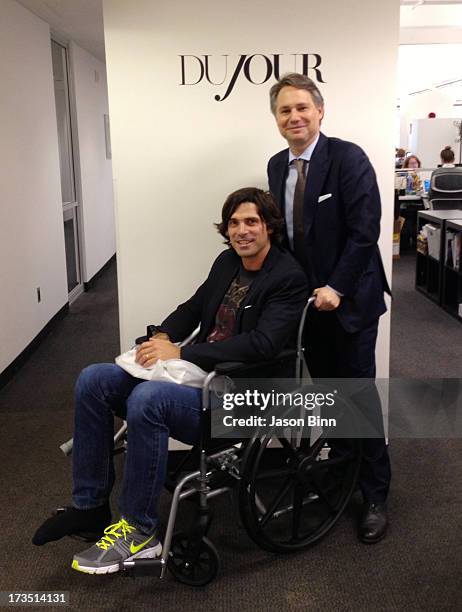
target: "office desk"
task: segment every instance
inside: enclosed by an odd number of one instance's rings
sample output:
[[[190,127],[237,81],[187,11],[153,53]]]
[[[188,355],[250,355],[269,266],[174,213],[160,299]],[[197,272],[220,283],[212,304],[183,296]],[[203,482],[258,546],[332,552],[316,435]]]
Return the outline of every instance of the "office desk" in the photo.
[[[421,204],[423,204],[425,208],[428,208],[428,193],[422,193],[420,194],[399,196],[398,198],[400,203],[400,206],[405,208],[418,206]]]
[[[401,195],[398,197],[399,205],[399,213],[405,220],[405,221],[400,238],[400,251],[411,250],[409,249],[415,250],[416,245],[417,225],[417,212],[426,209],[425,195],[419,195]]]
[[[400,195],[399,197],[399,201],[402,202],[420,202],[422,199],[422,195],[418,195],[416,194],[414,195]]]

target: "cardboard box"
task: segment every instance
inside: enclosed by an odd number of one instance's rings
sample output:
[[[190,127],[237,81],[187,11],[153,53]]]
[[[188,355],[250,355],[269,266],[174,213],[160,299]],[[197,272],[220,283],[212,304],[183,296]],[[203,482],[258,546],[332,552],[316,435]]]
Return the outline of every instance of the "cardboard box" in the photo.
[[[399,259],[400,255],[400,235],[405,221],[404,217],[400,217],[394,221],[393,236],[393,249],[392,251],[393,255],[393,259]]]

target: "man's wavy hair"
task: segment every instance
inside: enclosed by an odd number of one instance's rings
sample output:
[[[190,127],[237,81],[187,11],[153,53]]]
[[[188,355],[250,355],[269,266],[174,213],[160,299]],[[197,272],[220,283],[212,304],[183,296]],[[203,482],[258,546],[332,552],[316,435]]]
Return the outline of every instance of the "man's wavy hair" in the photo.
[[[222,222],[214,224],[218,231],[225,238],[225,244],[230,245],[230,241],[227,234],[229,221],[231,217],[239,206],[244,203],[252,203],[256,206],[259,216],[265,223],[268,230],[273,230],[269,236],[272,243],[281,243],[284,233],[284,221],[279,209],[277,206],[273,197],[270,193],[254,187],[246,187],[233,192],[227,198],[222,209]]]

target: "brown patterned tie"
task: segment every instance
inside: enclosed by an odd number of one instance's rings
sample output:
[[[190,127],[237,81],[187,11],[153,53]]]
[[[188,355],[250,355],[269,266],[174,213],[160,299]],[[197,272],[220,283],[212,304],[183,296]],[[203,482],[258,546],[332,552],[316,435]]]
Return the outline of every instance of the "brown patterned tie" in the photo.
[[[307,161],[302,159],[296,159],[294,161],[297,171],[297,181],[295,186],[293,204],[293,219],[294,253],[299,260],[303,260],[304,254],[304,225],[303,220],[304,196],[306,181],[306,169]]]

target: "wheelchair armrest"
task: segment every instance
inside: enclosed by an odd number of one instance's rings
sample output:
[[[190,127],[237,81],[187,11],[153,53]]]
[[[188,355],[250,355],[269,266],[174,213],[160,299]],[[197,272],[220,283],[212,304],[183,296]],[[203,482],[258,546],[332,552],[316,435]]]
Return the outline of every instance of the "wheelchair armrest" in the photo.
[[[252,363],[236,362],[225,362],[217,364],[214,369],[217,374],[222,375],[230,375],[242,371],[247,371],[251,372],[253,370],[264,367],[268,367],[279,364],[281,361],[285,361],[296,357],[297,353],[295,349],[286,349],[270,360]]]
[[[146,331],[146,335],[136,338],[135,343],[136,345],[140,345],[148,340],[154,335],[161,332],[161,330],[158,325],[149,324],[151,325],[147,325]]]
[[[158,326],[150,325],[147,328],[147,335],[136,338],[135,343],[136,345],[140,345],[150,339],[154,334],[154,333],[158,332],[162,333],[162,330]],[[192,333],[179,343],[179,346],[182,347],[192,343],[197,336],[199,332],[199,325]]]

